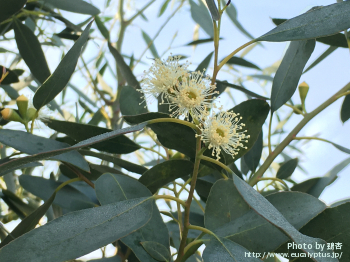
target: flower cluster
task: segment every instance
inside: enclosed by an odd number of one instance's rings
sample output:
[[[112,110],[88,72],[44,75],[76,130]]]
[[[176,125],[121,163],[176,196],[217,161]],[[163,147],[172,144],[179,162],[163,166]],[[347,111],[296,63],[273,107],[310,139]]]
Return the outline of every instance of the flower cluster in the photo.
[[[142,89],[144,101],[154,99],[155,96],[161,98],[160,104],[168,104],[170,113],[172,117],[178,117],[183,116],[188,120],[190,115],[194,120],[201,132],[199,136],[204,143],[208,143],[208,149],[213,148],[213,157],[215,153],[218,161],[220,157],[221,148],[233,157],[238,154],[240,147],[246,148],[242,142],[247,142],[249,135],[244,134],[248,131],[240,131],[246,125],[237,123],[243,118],[237,114],[230,112],[221,112],[215,115],[209,114],[209,110],[216,107],[214,101],[214,95],[219,93],[215,90],[216,86],[211,84],[210,76],[205,76],[200,72],[189,72],[187,69],[189,64],[180,65],[179,62],[180,57],[170,57],[166,60],[155,59],[155,62],[148,71],[145,71],[145,76],[142,81]]]

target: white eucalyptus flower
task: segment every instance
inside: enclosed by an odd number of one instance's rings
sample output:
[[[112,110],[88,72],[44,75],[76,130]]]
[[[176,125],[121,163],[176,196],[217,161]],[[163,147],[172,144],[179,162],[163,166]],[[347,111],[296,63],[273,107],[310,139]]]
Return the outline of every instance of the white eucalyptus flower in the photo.
[[[201,136],[201,140],[205,143],[209,143],[208,149],[213,148],[212,157],[216,153],[217,160],[220,160],[220,155],[221,149],[233,157],[238,154],[240,147],[247,149],[242,142],[248,142],[248,140],[243,140],[248,138],[251,136],[245,134],[248,130],[240,131],[246,125],[242,123],[238,124],[238,122],[243,118],[238,116],[240,115],[232,112],[221,112],[216,115],[210,116],[203,124],[198,126],[201,130],[203,134],[195,136]]]
[[[207,108],[215,107],[215,104],[212,103],[214,98],[213,96],[219,92],[215,91],[216,86],[210,84],[210,79],[208,76],[204,78],[203,73],[199,72],[192,72],[190,76],[182,79],[181,85],[176,86],[176,88],[171,88],[170,92],[167,96],[169,102],[164,104],[169,104],[169,112],[173,111],[171,114],[172,117],[177,117],[183,115],[188,118],[190,113],[193,118],[200,120],[208,115]]]
[[[180,56],[169,56],[167,60],[155,59],[154,63],[148,71],[145,71],[145,75],[141,83],[142,89],[137,91],[142,91],[144,100],[141,104],[147,100],[152,101],[156,97],[161,96],[162,102],[163,104],[164,100],[164,96],[170,92],[170,89],[176,87],[182,79],[187,77],[190,73],[187,71],[188,63],[181,65],[179,63]]]

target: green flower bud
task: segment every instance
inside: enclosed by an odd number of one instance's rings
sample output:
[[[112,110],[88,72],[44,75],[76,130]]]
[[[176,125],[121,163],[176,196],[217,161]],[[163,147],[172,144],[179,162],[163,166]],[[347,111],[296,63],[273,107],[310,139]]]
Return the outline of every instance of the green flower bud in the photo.
[[[22,117],[25,118],[26,118],[28,106],[28,98],[26,96],[22,95],[20,96],[16,99],[16,103],[19,111]]]
[[[300,98],[301,100],[303,106],[305,102],[305,100],[309,90],[309,85],[305,82],[303,82],[299,85],[298,89],[299,89]]]
[[[15,110],[8,108],[6,108],[1,111],[2,118],[8,121],[13,121],[20,122],[24,124],[25,122],[19,115]]]
[[[33,120],[33,119],[35,116],[37,112],[38,111],[34,108],[30,107],[31,108],[28,108],[26,115],[26,119],[29,121]]]

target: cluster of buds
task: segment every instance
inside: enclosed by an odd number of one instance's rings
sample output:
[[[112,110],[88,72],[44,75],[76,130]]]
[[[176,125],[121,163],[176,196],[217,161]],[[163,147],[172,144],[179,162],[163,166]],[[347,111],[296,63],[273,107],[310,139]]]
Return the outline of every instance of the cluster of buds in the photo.
[[[170,57],[166,60],[162,61],[156,58],[155,62],[148,71],[145,71],[145,75],[141,83],[142,89],[139,91],[143,93],[144,102],[155,97],[161,97],[161,104],[168,104],[171,117],[178,117],[183,116],[188,120],[190,115],[194,122],[202,132],[199,136],[203,142],[207,144],[209,149],[213,148],[213,157],[215,154],[219,161],[221,149],[234,157],[241,148],[245,148],[242,142],[248,142],[249,135],[244,134],[248,131],[240,131],[246,125],[237,123],[243,118],[237,114],[229,112],[220,112],[216,115],[208,113],[211,108],[216,108],[214,101],[214,95],[219,93],[215,90],[216,86],[211,84],[211,80],[209,76],[205,76],[200,72],[189,72],[187,69],[188,63],[180,65],[179,61],[180,57]]]
[[[1,111],[2,118],[7,121],[13,121],[23,123],[26,127],[28,123],[28,122],[33,121],[36,119],[42,119],[46,117],[43,113],[42,115],[42,109],[38,112],[35,108],[32,103],[26,96],[22,95],[16,99],[16,102],[18,110],[13,109],[9,108],[6,108]]]

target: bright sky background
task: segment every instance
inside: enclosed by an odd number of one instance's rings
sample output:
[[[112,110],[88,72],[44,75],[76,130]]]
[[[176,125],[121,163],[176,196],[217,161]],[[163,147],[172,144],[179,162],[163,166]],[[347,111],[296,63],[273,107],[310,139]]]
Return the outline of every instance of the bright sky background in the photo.
[[[238,19],[245,29],[255,37],[260,36],[275,27],[270,18],[292,18],[317,5],[330,5],[335,1],[323,0],[305,0],[283,1],[270,0],[260,1],[233,1],[238,13]],[[310,90],[306,102],[306,111],[311,111],[344,86],[348,81],[350,61],[349,49],[339,48],[321,63],[301,77],[300,83],[304,81],[309,84]],[[195,49],[183,46],[192,41],[195,24],[191,18],[190,7],[187,2],[179,13],[169,22],[155,41],[155,45],[159,54],[166,52],[165,59],[169,54],[168,47],[176,31],[177,36],[172,45],[172,54],[188,55],[188,60],[193,63],[190,69],[194,69],[213,49],[213,44],[201,44]],[[305,154],[300,157],[299,164],[308,172],[307,176],[297,168],[292,177],[297,181],[302,181],[313,177],[322,176],[336,165],[350,156],[321,141],[311,141],[301,147]],[[344,124],[340,121],[340,110],[343,99],[340,99],[313,119],[299,134],[299,136],[312,136],[319,133],[321,137],[350,149],[349,121]],[[145,47],[140,28],[144,30],[152,38],[168,16],[172,11],[170,7],[160,19],[155,19],[163,2],[159,0],[144,12],[149,21],[147,22],[140,18],[135,21],[135,25],[128,28],[122,49],[123,54],[129,55],[133,53],[137,59],[143,51]],[[275,43],[263,42],[263,47],[257,46],[244,57],[262,68],[270,66],[278,60],[282,59],[288,43]],[[224,39],[220,42],[219,59],[223,58],[235,49],[250,40],[235,28],[231,21],[224,13],[221,28],[221,35]],[[344,198],[350,198],[348,187],[350,183],[350,167],[346,167],[339,175],[339,178],[330,186],[326,188],[320,199],[328,204]],[[267,84],[266,92],[255,83],[245,83],[245,87],[259,94],[270,97],[271,84]],[[317,42],[316,47],[306,67],[329,47]],[[50,50],[46,54],[52,73],[56,67],[59,57]],[[83,57],[91,57],[96,55],[97,51],[96,44],[90,42]],[[149,65],[140,65],[135,69],[135,73],[139,78],[152,62],[152,59],[144,59]],[[62,12],[66,16],[73,22],[77,23],[85,20],[85,16]],[[224,93],[221,101],[225,109],[230,109],[234,105]],[[302,116],[294,116],[285,129],[290,130],[301,120]],[[231,92],[238,104],[246,99],[239,91]],[[235,78],[226,73],[220,73],[218,79],[232,82]],[[147,1],[134,0],[131,5],[140,9]],[[258,70],[246,69],[237,67],[247,74],[259,74]],[[198,33],[200,39],[209,37],[201,28]],[[112,79],[107,76],[105,80],[115,89],[115,84]],[[77,75],[72,81],[80,87],[81,80]],[[97,6],[103,7],[105,1],[91,1]],[[108,10],[108,15],[116,11],[116,6],[111,5]],[[111,33],[112,41],[116,41],[117,29]],[[293,97],[294,103],[299,103],[298,92]],[[282,107],[286,115],[291,111],[288,107]],[[148,51],[145,57],[152,58],[152,54]],[[109,61],[114,68],[114,62],[112,58]],[[267,133],[265,128],[264,137],[265,142]],[[296,157],[297,153],[289,156]],[[151,111],[156,109],[150,107]]]

